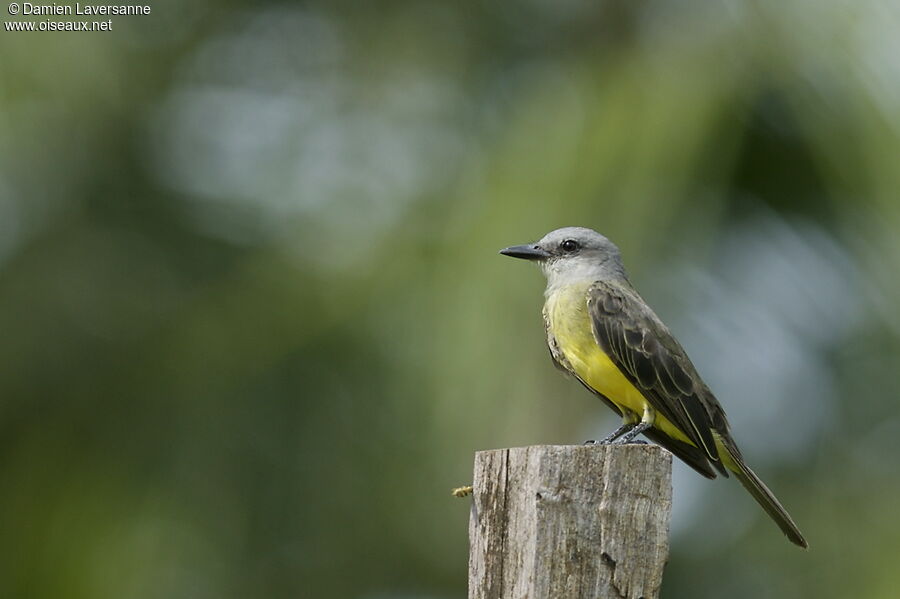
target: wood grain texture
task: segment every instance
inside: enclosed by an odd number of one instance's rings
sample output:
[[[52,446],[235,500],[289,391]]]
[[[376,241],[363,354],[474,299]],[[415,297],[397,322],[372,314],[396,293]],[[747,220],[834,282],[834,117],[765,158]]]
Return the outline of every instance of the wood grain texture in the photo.
[[[654,445],[606,445],[602,446],[538,446],[477,452],[475,460],[473,505],[470,520],[469,599],[611,598],[646,599],[657,598],[668,553],[668,536],[671,507],[671,454]]]

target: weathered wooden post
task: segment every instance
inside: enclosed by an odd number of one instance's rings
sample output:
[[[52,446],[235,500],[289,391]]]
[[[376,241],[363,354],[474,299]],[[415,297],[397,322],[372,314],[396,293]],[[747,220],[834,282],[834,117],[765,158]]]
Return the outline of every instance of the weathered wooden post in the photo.
[[[477,452],[475,460],[472,511],[470,519],[469,599],[600,599],[604,598],[647,599],[657,598],[668,553],[668,536],[671,505],[671,454],[654,445],[604,445],[600,446],[538,446]]]

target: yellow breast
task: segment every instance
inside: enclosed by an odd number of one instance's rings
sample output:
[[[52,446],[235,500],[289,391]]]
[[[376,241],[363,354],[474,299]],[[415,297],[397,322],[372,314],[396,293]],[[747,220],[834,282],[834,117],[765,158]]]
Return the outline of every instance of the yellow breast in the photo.
[[[642,393],[628,380],[598,345],[593,335],[587,304],[587,293],[590,283],[567,286],[548,295],[544,308],[549,330],[574,373],[589,386],[609,399],[624,412],[630,412],[640,418],[648,404]],[[655,426],[675,438],[686,441],[687,437],[661,415],[657,415]]]

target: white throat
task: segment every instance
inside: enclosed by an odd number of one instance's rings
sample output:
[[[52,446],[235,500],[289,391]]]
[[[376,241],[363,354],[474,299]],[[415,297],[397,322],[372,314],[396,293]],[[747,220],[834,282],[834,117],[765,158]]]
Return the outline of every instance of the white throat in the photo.
[[[561,289],[576,284],[591,283],[595,281],[621,279],[626,276],[618,264],[607,261],[600,262],[587,257],[578,257],[574,258],[551,260],[540,264],[547,279],[547,287],[545,291],[545,296],[549,296]]]

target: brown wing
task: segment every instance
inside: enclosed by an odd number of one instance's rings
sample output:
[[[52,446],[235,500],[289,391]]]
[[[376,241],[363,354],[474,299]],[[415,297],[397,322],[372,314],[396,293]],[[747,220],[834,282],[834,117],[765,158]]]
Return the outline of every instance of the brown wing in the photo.
[[[598,344],[628,380],[638,388],[653,408],[676,426],[722,471],[718,453],[712,433],[713,425],[711,417],[700,395],[706,393],[705,386],[690,361],[686,353],[665,326],[627,282],[598,281],[588,291],[588,306],[591,317],[594,336]]]

